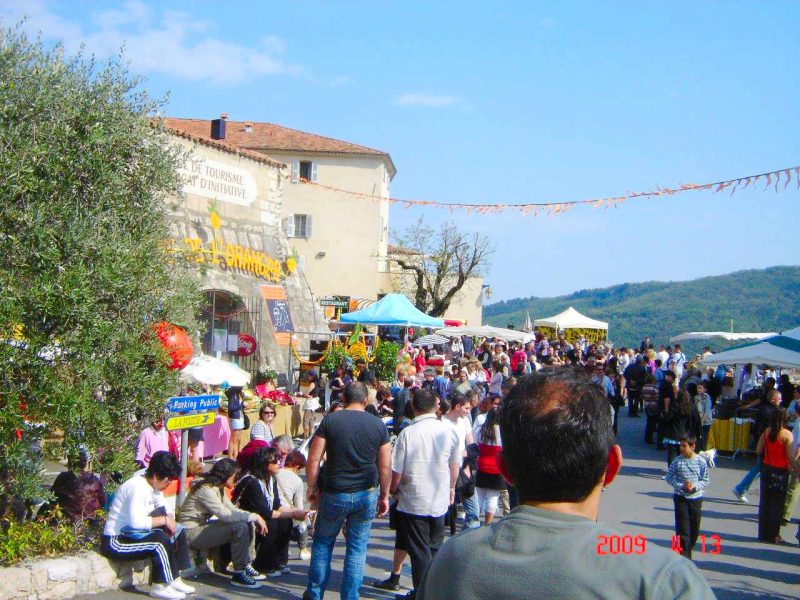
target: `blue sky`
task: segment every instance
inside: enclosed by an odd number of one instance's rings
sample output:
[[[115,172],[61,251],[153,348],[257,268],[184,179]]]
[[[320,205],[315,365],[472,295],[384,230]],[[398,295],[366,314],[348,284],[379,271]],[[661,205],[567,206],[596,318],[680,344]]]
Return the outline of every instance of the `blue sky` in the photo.
[[[602,197],[687,182],[702,183],[800,165],[800,35],[800,2],[394,2],[20,2],[0,1],[0,13],[6,26],[29,14],[25,27],[74,51],[81,43],[100,58],[111,55],[124,43],[132,71],[147,76],[144,86],[156,97],[169,92],[168,115],[210,118],[227,111],[234,120],[268,121],[389,151],[399,171],[392,184],[392,196],[458,202],[551,202]],[[677,280],[782,264],[799,264],[800,191],[792,183],[786,191],[702,192],[628,202],[615,209],[580,208],[555,217],[453,215],[459,226],[491,235],[498,248],[486,276],[497,300],[529,295],[548,296],[628,281]],[[434,225],[451,217],[446,210],[392,208],[391,226],[399,231],[421,216]]]

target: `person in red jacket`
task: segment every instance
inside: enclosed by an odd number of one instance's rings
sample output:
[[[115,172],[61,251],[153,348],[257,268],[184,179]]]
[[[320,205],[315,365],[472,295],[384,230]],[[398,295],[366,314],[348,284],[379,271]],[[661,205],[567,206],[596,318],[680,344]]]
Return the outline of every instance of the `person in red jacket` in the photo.
[[[502,448],[501,436],[498,421],[498,413],[497,408],[492,408],[486,415],[485,419],[482,423],[478,419],[474,434],[475,441],[479,446],[479,454],[477,463],[476,490],[479,504],[484,513],[485,524],[490,526],[497,511],[501,492],[506,489],[506,483],[500,469],[500,455]]]

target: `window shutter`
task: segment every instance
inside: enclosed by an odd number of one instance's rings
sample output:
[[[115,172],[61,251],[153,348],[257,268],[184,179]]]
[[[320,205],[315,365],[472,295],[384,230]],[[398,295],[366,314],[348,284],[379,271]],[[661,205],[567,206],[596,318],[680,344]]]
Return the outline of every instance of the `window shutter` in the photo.
[[[318,165],[316,162],[312,162],[311,165],[311,182],[316,183],[317,181],[317,169]]]
[[[299,183],[299,172],[300,168],[299,161],[294,160],[296,161],[292,161],[291,168],[291,183]]]
[[[305,216],[305,238],[310,238],[312,233],[312,217],[310,214]]]
[[[295,218],[293,214],[289,214],[286,219],[286,231],[287,237],[291,238],[295,236]]]

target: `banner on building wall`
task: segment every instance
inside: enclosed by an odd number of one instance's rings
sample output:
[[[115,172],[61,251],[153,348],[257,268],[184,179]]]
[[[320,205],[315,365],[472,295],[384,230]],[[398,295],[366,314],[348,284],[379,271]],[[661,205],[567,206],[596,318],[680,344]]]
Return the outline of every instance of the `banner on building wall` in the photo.
[[[249,206],[254,202],[257,196],[257,183],[249,171],[229,164],[209,159],[191,157],[178,171],[182,179],[184,193],[191,194],[228,203]]]
[[[268,308],[267,311],[272,324],[274,337],[279,345],[289,345],[294,328],[284,287],[278,286],[263,285],[259,288]]]

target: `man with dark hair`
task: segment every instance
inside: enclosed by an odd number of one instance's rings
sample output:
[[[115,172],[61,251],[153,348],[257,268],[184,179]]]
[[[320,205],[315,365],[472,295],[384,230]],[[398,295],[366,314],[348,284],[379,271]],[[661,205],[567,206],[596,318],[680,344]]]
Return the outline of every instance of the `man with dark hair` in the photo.
[[[191,568],[188,546],[183,529],[176,537],[177,526],[174,515],[166,513],[162,491],[181,474],[176,457],[166,451],[157,451],[151,456],[145,473],[134,475],[118,488],[109,511],[103,534],[101,553],[109,559],[117,561],[151,560],[153,584],[148,595],[166,600],[182,600],[195,589],[181,581],[180,570]]]
[[[371,370],[365,360],[359,359],[356,363],[356,365],[359,370],[358,381],[367,384],[372,383],[375,379],[375,374],[373,370]]]
[[[606,397],[586,375],[572,368],[545,369],[520,380],[501,404],[499,422],[503,442],[502,465],[505,477],[516,486],[521,504],[503,519],[487,527],[463,533],[444,544],[422,579],[417,597],[426,600],[477,600],[511,598],[538,598],[579,600],[599,598],[630,598],[667,600],[714,599],[714,593],[692,562],[641,539],[641,552],[626,554],[612,552],[607,540],[622,535],[597,522],[602,488],[612,483],[622,464],[621,450],[614,442]]]
[[[307,473],[308,498],[318,509],[307,588],[303,596],[304,600],[319,600],[324,594],[328,581],[333,547],[343,524],[347,521],[346,552],[341,588],[341,599],[357,599],[362,581],[371,526],[376,513],[381,517],[388,512],[388,498],[391,479],[391,447],[388,432],[382,421],[364,411],[368,398],[366,385],[361,382],[351,382],[344,389],[344,409],[327,415],[317,429],[310,447],[306,469]],[[323,454],[326,454],[324,482],[319,481],[319,466]]]
[[[641,393],[648,371],[646,366],[647,360],[646,356],[641,356],[626,367],[623,373],[626,381],[628,391],[629,417],[638,417],[642,402]]]
[[[417,588],[424,572],[444,540],[444,525],[445,515],[455,496],[455,487],[462,458],[459,438],[455,430],[437,419],[435,413],[439,399],[429,390],[421,389],[415,392],[412,402],[415,417],[411,425],[405,428],[397,439],[392,456],[392,478],[391,489],[398,493],[396,542],[395,547],[407,551],[411,559],[413,589],[405,598],[415,598]],[[392,573],[398,580],[400,573]]]

